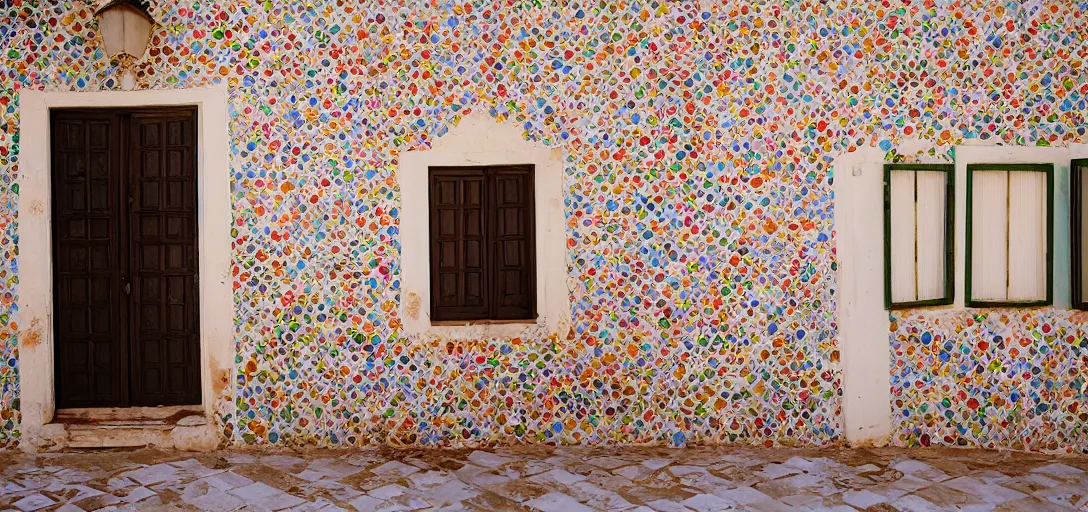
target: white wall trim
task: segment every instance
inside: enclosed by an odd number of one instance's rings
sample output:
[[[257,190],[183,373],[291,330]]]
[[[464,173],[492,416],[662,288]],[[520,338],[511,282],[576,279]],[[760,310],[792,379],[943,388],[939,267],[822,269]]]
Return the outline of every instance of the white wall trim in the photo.
[[[225,83],[212,87],[175,90],[150,90],[126,92],[46,92],[22,89],[19,94],[20,171],[19,176],[18,226],[19,246],[18,325],[20,398],[23,438],[35,438],[52,421],[55,410],[53,375],[53,294],[51,258],[50,109],[80,107],[131,107],[193,105],[198,106],[198,217],[200,296],[200,340],[202,407],[207,417],[212,418],[219,393],[234,383],[234,307],[231,272],[232,246],[231,229],[230,161],[228,88]]]
[[[844,435],[851,445],[885,445],[891,433],[890,352],[888,312],[884,309],[883,224],[883,168],[885,153],[878,148],[866,147],[840,156],[833,162],[835,243],[838,266],[836,273],[838,336],[842,369]]]
[[[401,289],[400,313],[404,333],[410,336],[456,339],[510,338],[524,335],[543,326],[549,334],[565,336],[570,327],[571,309],[567,272],[566,223],[563,190],[564,160],[562,151],[525,140],[522,128],[515,122],[498,123],[485,113],[473,113],[461,119],[460,123],[434,142],[430,149],[404,152],[400,155],[397,179],[401,193],[400,226],[401,248]],[[537,322],[524,324],[433,326],[430,321],[429,210],[428,169],[432,166],[469,166],[531,164],[535,166],[534,178],[536,235]]]

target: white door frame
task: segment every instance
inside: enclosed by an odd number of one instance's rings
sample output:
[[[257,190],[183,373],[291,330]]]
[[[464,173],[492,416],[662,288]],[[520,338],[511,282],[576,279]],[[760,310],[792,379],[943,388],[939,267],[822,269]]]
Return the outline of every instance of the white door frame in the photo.
[[[175,90],[154,90],[123,92],[51,92],[20,90],[19,97],[20,168],[18,174],[18,310],[15,316],[18,323],[19,381],[22,436],[31,439],[39,437],[55,414],[52,259],[51,254],[50,110],[60,108],[182,106],[198,106],[197,206],[199,283],[201,391],[203,412],[212,420],[217,400],[234,382],[233,303],[231,268],[231,220],[229,120],[227,87],[224,83],[212,87]]]

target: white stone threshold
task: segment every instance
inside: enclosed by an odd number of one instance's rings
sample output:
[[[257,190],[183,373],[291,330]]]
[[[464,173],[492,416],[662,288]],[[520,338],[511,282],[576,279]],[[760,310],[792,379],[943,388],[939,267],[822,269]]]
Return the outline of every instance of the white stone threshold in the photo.
[[[35,438],[25,440],[35,447],[35,451],[53,451],[69,449],[130,448],[155,448],[167,450],[200,451],[212,451],[218,446],[218,437],[214,426],[205,415],[201,406],[165,406],[159,407],[61,409],[56,411],[52,422],[42,426]]]

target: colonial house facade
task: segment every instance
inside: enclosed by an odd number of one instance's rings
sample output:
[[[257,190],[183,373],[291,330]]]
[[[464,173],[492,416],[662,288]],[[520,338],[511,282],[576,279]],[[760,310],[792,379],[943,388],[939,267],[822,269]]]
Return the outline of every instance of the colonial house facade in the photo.
[[[531,443],[580,444],[938,445],[1088,453],[1088,235],[1088,3],[1071,1],[571,1],[180,1],[120,2],[8,0],[0,15],[0,447],[27,449],[143,445],[203,449],[219,445],[360,446],[384,444],[435,447]],[[113,7],[145,15],[114,33]],[[146,46],[132,34],[142,18],[149,24]]]

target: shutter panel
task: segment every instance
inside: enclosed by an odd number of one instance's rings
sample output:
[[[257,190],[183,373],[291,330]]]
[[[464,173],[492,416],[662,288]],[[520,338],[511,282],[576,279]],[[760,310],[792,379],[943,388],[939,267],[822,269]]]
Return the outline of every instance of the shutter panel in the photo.
[[[916,217],[917,233],[917,301],[940,299],[945,296],[946,256],[946,225],[947,185],[948,173],[933,171],[916,171],[917,189]]]
[[[1012,301],[1037,301],[1046,299],[1047,199],[1047,174],[1042,172],[1024,172],[1009,172],[1009,208],[1008,299]]]
[[[117,230],[121,218],[119,152],[109,143],[120,134],[119,119],[111,113],[56,112],[53,120],[52,147],[54,306],[57,403],[58,408],[123,405],[125,400],[125,356],[121,341],[126,337],[122,311],[125,301],[120,291],[121,237]]]
[[[972,288],[969,292],[972,299],[986,301],[1001,301],[1007,299],[1007,239],[1008,213],[1007,209],[1008,179],[1008,171],[974,171],[972,175],[972,245]]]
[[[1071,170],[1075,177],[1074,181],[1078,186],[1072,193],[1076,196],[1072,199],[1077,218],[1073,219],[1073,225],[1078,229],[1079,239],[1079,248],[1078,261],[1074,261],[1074,265],[1079,267],[1079,283],[1074,283],[1073,286],[1079,286],[1079,294],[1074,294],[1078,299],[1079,304],[1074,303],[1074,307],[1083,307],[1083,303],[1088,299],[1088,267],[1085,260],[1088,256],[1088,222],[1084,221],[1088,211],[1088,203],[1084,202],[1088,199],[1088,180],[1085,175],[1088,171],[1088,160],[1078,160],[1073,162]]]
[[[951,218],[949,193],[954,166],[939,164],[885,164],[885,224],[887,232],[885,239],[885,302],[892,309],[949,304],[952,300],[950,287],[948,238],[951,227]]]
[[[915,262],[915,171],[895,171],[890,174],[891,189],[890,202],[891,248],[890,246],[892,303],[916,301]]]
[[[535,249],[533,243],[534,224],[532,174],[532,167],[500,167],[489,169],[491,238],[492,252],[491,267],[493,279],[491,320],[535,319]]]
[[[489,311],[489,279],[487,273],[486,217],[485,212],[487,193],[486,175],[483,169],[435,169],[430,173],[431,265],[431,316],[435,321],[486,319]]]

